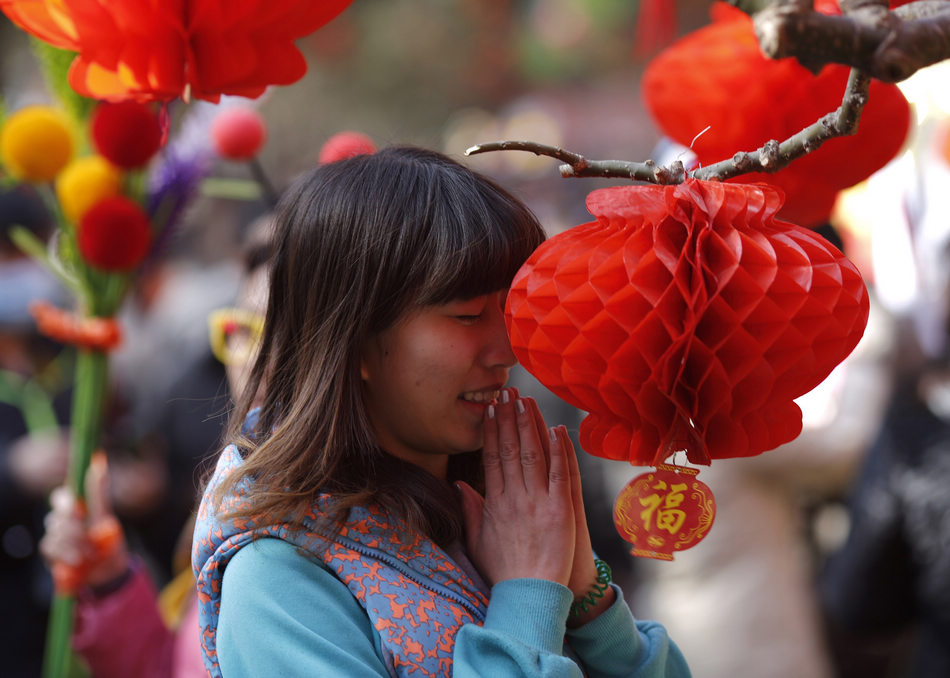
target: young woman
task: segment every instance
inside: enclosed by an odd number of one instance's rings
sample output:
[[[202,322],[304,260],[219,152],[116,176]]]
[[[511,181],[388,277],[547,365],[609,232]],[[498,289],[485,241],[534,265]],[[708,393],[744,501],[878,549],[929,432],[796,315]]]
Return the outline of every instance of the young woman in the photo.
[[[538,222],[523,205],[491,181],[438,154],[414,148],[393,148],[327,165],[307,174],[289,191],[278,208],[271,285],[260,351],[234,419],[233,444],[224,449],[199,510],[194,551],[206,665],[213,676],[580,676],[689,676],[686,664],[659,624],[635,621],[604,565],[594,560],[585,520],[575,453],[563,428],[547,429],[534,402],[503,386],[514,360],[503,320],[504,297],[513,275],[544,236]]]

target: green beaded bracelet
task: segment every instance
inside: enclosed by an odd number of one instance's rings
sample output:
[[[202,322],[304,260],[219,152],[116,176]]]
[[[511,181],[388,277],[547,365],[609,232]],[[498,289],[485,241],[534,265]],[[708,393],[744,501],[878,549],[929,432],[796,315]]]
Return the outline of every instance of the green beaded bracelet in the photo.
[[[579,600],[575,601],[570,607],[569,618],[574,618],[588,611],[593,606],[598,602],[596,601],[604,597],[606,591],[609,587],[612,574],[609,565],[604,561],[599,559],[595,559],[595,563],[597,574],[593,590],[588,593]]]

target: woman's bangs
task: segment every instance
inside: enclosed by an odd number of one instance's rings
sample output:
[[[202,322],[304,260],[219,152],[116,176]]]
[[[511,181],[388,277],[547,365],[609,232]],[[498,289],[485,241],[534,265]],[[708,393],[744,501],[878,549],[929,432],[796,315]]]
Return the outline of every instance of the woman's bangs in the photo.
[[[446,229],[459,235],[455,238],[441,239],[437,250],[434,254],[428,278],[420,296],[419,305],[444,304],[456,299],[470,299],[508,287],[516,273],[533,251],[544,239],[543,232],[533,215],[526,210],[506,205],[507,209],[502,212],[497,209],[481,212],[454,228]]]

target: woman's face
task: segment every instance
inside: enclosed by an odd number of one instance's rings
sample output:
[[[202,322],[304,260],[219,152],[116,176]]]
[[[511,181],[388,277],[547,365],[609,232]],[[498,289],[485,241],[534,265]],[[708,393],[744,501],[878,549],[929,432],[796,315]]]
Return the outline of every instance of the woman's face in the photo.
[[[378,443],[387,452],[424,468],[441,478],[445,476],[448,455],[480,449],[483,441],[482,420],[487,405],[496,398],[507,380],[509,368],[516,363],[506,331],[503,312],[506,290],[466,300],[412,310],[393,326],[367,342],[362,351],[361,371],[367,408]]]

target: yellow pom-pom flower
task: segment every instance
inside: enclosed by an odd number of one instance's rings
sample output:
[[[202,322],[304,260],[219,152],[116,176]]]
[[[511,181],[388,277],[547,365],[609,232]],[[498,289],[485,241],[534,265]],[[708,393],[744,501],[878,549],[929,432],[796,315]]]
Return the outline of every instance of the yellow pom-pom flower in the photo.
[[[28,106],[8,116],[0,132],[0,159],[11,174],[19,179],[32,182],[51,181],[73,156],[74,142],[69,120],[63,112],[47,106]]]
[[[55,187],[57,196],[63,212],[70,222],[77,224],[88,210],[104,198],[119,194],[121,187],[121,171],[100,155],[90,155],[72,161],[57,177]]]

